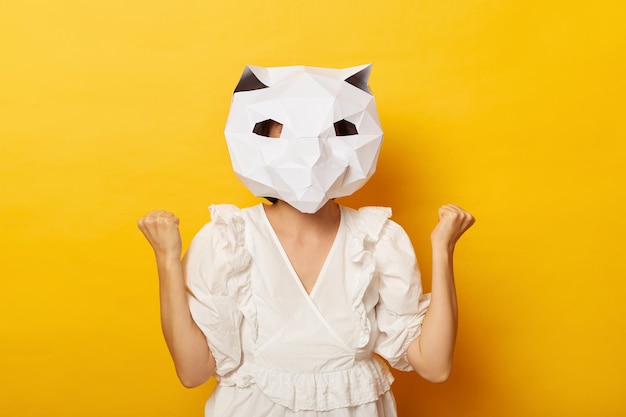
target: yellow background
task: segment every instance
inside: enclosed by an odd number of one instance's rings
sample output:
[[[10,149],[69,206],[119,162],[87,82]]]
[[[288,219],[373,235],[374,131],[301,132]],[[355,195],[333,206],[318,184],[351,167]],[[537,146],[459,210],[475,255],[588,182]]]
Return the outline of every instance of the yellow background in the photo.
[[[625,279],[625,176],[626,14],[621,2],[443,0],[406,1],[267,1],[3,0],[0,9],[0,276],[0,414],[4,416],[200,416],[211,385],[190,391],[180,387],[160,333],[156,276],[151,251],[134,224],[149,209],[165,208],[179,215],[186,244],[208,218],[207,205],[224,202],[246,205],[257,203],[233,175],[222,134],[232,91],[245,64],[274,66],[296,64],[341,67],[373,62],[372,85],[386,135],[377,173],[366,187],[343,202],[347,205],[389,205],[412,238],[426,279],[430,271],[428,238],[439,205],[453,201],[472,211],[479,221],[459,245],[456,259],[461,322],[453,375],[447,384],[431,385],[410,374],[398,374],[394,387],[402,416],[620,416],[626,414]]]

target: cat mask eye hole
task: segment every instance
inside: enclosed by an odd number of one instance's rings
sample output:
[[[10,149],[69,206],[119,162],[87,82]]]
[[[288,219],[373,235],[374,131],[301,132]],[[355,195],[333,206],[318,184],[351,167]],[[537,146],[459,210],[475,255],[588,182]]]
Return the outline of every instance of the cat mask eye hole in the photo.
[[[283,125],[280,123],[271,119],[269,119],[256,123],[252,132],[261,136],[275,138],[279,138],[281,134]]]
[[[342,120],[335,122],[334,125],[336,136],[346,136],[359,134],[358,133],[355,125],[349,121],[342,119]]]

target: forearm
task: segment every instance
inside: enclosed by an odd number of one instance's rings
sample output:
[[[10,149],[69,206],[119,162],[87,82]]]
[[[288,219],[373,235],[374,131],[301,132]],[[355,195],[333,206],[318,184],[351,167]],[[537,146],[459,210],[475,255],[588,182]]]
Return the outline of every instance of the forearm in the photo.
[[[188,304],[182,265],[180,259],[173,257],[157,257],[157,264],[159,277],[161,316],[161,324],[165,340],[175,365],[177,375],[184,386],[189,387],[197,386],[205,382],[215,372],[215,362],[209,350],[205,336],[192,319]]]
[[[453,271],[453,249],[443,245],[433,244],[432,261],[432,286],[431,301],[423,321],[421,334],[410,346],[407,353],[409,361],[414,369],[427,380],[434,382],[442,382],[448,379],[451,369],[457,330],[457,305]]]

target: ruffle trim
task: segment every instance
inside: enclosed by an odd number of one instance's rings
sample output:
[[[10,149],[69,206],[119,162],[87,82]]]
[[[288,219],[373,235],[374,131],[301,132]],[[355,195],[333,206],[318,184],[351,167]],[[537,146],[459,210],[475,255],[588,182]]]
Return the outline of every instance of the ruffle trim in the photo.
[[[220,315],[237,314],[233,309],[237,309],[253,324],[256,335],[256,311],[252,302],[250,273],[251,257],[245,246],[245,222],[239,208],[233,205],[225,204],[209,206],[216,236],[215,240],[227,266],[223,274],[224,280],[221,294],[234,300],[230,311],[222,311]],[[234,363],[226,354],[222,355],[218,352],[213,352],[216,362],[218,375],[224,375],[239,367],[239,362]],[[229,337],[235,345],[233,350],[240,350],[241,344],[238,328],[235,337]],[[221,339],[226,335],[215,335]]]
[[[247,363],[234,373],[220,380],[220,384],[228,386],[248,387],[254,383],[265,396],[275,403],[294,411],[310,410],[319,411],[327,411],[340,408],[357,406],[375,401],[389,390],[394,379],[388,368],[375,357],[367,361],[359,362],[353,367],[348,369],[329,372],[313,373],[293,373],[265,368]]]
[[[251,259],[250,255],[245,248],[245,223],[240,211],[236,206],[223,204],[210,206],[211,217],[216,235],[216,239],[219,243],[219,248],[223,253],[229,268],[226,271],[225,287],[226,291],[225,295],[233,296],[238,300],[249,289],[250,281],[248,278]]]
[[[227,356],[227,349],[212,349],[217,365],[217,373],[222,384],[244,386],[256,383],[263,393],[277,403],[294,410],[325,410],[362,404],[373,401],[389,390],[393,378],[387,368],[375,359],[359,363],[356,367],[346,370],[316,374],[294,374],[262,368],[249,363],[241,364]],[[234,205],[222,204],[209,207],[216,236],[217,248],[221,250],[224,262],[228,265],[223,274],[224,280],[220,295],[231,297],[233,301],[230,312],[237,315],[240,311],[251,326],[255,339],[258,329],[256,310],[252,298],[250,268],[252,260],[245,246],[245,222],[240,209]],[[352,237],[348,247],[351,261],[361,264],[360,273],[356,285],[351,291],[351,307],[360,319],[360,333],[356,349],[366,347],[370,340],[371,326],[363,300],[364,295],[374,276],[376,265],[373,251],[386,222],[391,216],[391,209],[382,207],[364,207],[356,211],[343,207],[353,213],[346,213],[346,224]],[[241,341],[238,333],[231,341],[234,351],[241,349]],[[220,316],[229,315],[229,311],[220,311]]]
[[[350,259],[354,262],[361,264],[361,272],[359,276],[356,290],[352,292],[351,302],[351,306],[360,319],[361,330],[357,347],[362,348],[366,346],[369,342],[371,331],[371,324],[367,316],[366,308],[363,301],[365,292],[369,286],[376,269],[376,262],[374,256],[373,250],[376,243],[379,239],[385,222],[391,217],[392,212],[390,208],[382,207],[363,207],[358,210],[354,220],[358,224],[347,224],[353,236],[352,242],[350,244]]]
[[[240,209],[234,205],[226,204],[210,206],[211,216],[222,250],[229,266],[229,270],[225,275],[225,295],[233,297],[241,312],[250,321],[256,338],[257,328],[256,311],[252,302],[250,278],[250,270],[251,258],[245,247],[245,223]],[[364,207],[356,211],[346,208],[357,215],[347,215],[347,225],[353,237],[350,243],[350,259],[354,262],[361,264],[361,272],[357,280],[357,285],[351,292],[351,307],[359,317],[361,330],[356,348],[364,348],[369,343],[371,327],[363,301],[364,295],[374,275],[376,267],[373,251],[375,244],[379,239],[385,223],[391,216],[392,212],[390,208],[384,207]]]
[[[415,317],[406,328],[406,335],[402,338],[398,348],[394,348],[386,351],[382,351],[379,349],[375,349],[375,352],[386,359],[391,366],[396,369],[402,371],[415,371],[408,359],[408,349],[410,345],[421,333],[421,327],[426,313],[430,304],[431,294],[429,293],[420,295],[418,306],[418,311]],[[392,352],[398,352],[398,355],[389,355],[390,350]]]

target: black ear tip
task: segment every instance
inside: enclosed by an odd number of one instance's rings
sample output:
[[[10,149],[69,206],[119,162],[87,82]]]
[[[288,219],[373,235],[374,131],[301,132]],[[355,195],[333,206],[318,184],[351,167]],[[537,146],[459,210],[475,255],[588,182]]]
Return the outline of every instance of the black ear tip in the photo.
[[[234,93],[245,91],[250,91],[259,89],[268,88],[268,86],[261,82],[250,68],[247,65],[234,91]]]
[[[373,94],[369,87],[368,82],[371,70],[372,65],[370,63],[362,69],[349,77],[345,79],[346,82],[372,95]]]

